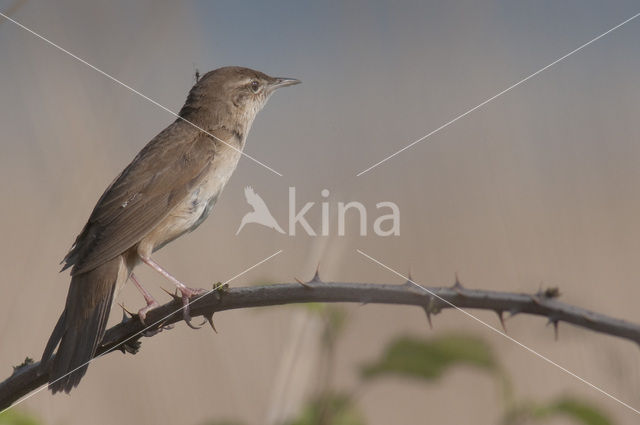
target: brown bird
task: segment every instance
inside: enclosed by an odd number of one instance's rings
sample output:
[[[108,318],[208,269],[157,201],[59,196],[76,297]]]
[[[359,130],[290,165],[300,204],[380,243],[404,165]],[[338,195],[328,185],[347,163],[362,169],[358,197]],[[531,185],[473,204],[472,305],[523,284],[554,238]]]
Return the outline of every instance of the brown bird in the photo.
[[[178,118],[148,143],[105,191],[95,206],[87,223],[63,261],[63,271],[71,266],[71,282],[64,310],[55,327],[42,356],[42,366],[49,368],[49,387],[54,393],[61,391],[69,392],[80,382],[103,336],[111,307],[118,292],[130,277],[148,304],[138,312],[143,323],[147,312],[158,304],[140,284],[131,271],[142,261],[176,285],[183,298],[185,320],[189,323],[188,298],[205,291],[188,288],[151,258],[152,253],[182,235],[197,228],[209,214],[218,197],[237,165],[249,130],[256,115],[277,88],[298,84],[296,79],[274,78],[254,70],[238,67],[225,67],[206,73],[192,88]]]

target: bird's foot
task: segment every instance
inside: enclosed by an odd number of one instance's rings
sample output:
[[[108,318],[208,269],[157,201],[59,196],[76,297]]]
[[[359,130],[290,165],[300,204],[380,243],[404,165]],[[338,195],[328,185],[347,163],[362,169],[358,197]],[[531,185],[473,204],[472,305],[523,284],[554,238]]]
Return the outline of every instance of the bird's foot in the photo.
[[[178,289],[182,295],[183,311],[183,317],[186,323],[190,328],[194,329],[198,329],[203,325],[193,325],[191,322],[190,308],[191,298],[203,296],[209,293],[207,290],[198,288],[199,289],[194,289],[183,285],[178,287]]]
[[[160,304],[154,299],[152,298],[147,300],[147,305],[139,310],[137,314],[139,319],[142,324],[146,326],[145,322],[147,313],[153,309],[157,308]]]
[[[161,323],[157,328],[145,330],[142,334],[143,336],[147,337],[151,337],[165,330],[169,330],[173,329],[173,325],[164,325],[164,321],[162,325]]]
[[[200,326],[195,326],[191,324],[190,309],[189,310],[190,298],[197,296],[207,295],[208,291],[203,289],[195,289],[189,288],[154,261],[148,257],[141,257],[141,260],[148,265],[161,274],[175,285],[180,293],[183,305],[183,317],[188,326],[197,330]]]
[[[153,297],[142,285],[138,280],[135,274],[131,273],[129,277],[133,282],[134,284],[144,297],[146,304],[146,306],[138,311],[138,317],[141,323],[146,326],[145,321],[147,313],[151,310],[159,306],[159,304]]]

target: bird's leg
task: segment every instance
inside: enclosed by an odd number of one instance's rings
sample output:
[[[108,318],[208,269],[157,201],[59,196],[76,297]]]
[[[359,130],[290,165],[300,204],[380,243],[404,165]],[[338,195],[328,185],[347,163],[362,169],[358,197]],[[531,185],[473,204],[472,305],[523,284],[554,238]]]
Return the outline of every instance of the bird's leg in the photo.
[[[141,258],[143,262],[151,267],[158,272],[175,285],[182,295],[183,309],[183,316],[185,321],[189,327],[196,329],[199,328],[191,324],[191,320],[189,306],[190,302],[189,299],[194,296],[203,295],[209,292],[204,289],[196,289],[190,288],[185,285],[149,257],[145,258]]]
[[[159,304],[153,297],[141,284],[133,273],[131,273],[130,278],[133,282],[136,287],[140,292],[144,298],[146,302],[146,307],[142,308],[138,311],[138,316],[143,325],[145,325],[146,314],[151,310],[159,306]]]

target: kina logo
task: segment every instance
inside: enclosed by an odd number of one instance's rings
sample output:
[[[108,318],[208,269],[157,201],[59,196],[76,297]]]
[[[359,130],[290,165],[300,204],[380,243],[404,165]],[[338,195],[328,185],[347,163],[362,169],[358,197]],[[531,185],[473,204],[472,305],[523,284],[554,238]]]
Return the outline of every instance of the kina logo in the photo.
[[[239,227],[235,235],[239,234],[239,233],[246,224],[253,223],[260,224],[275,230],[283,234],[285,233],[273,216],[263,199],[255,192],[251,186],[247,186],[244,191],[247,203],[253,208],[253,211],[249,212],[243,216]]]

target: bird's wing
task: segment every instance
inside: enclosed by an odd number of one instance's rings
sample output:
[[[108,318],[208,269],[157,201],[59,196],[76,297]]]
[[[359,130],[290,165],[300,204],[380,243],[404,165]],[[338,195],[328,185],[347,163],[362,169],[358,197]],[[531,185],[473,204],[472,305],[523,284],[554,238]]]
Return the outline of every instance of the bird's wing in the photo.
[[[121,254],[136,244],[157,226],[193,189],[207,172],[214,158],[216,147],[214,140],[204,133],[178,119],[152,140],[136,157],[108,188],[99,200],[83,230],[64,260],[64,269],[73,266],[72,275],[92,269]],[[213,130],[213,135],[223,140],[231,139],[232,134],[223,129]]]
[[[245,189],[245,196],[248,203],[253,207],[254,211],[265,210],[269,211],[263,199],[255,192],[251,186],[247,186]]]
[[[252,187],[250,186],[246,186],[244,190],[245,196],[247,203],[255,208],[256,194]]]

